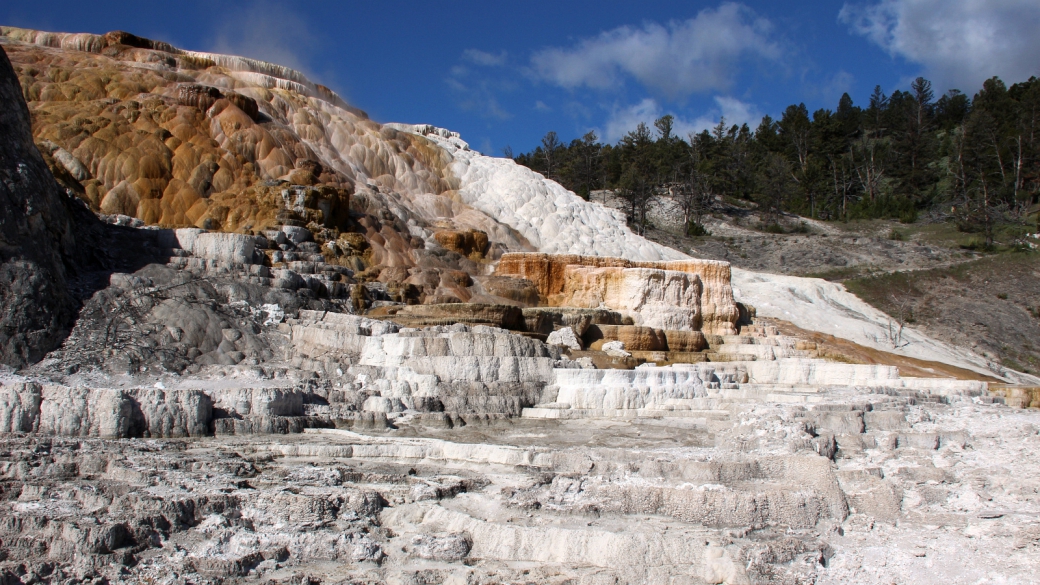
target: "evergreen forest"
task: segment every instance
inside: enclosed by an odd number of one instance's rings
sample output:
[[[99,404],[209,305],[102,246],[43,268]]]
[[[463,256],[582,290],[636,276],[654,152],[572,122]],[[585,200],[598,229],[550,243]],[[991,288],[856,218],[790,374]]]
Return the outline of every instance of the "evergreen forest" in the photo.
[[[785,212],[823,220],[889,218],[912,224],[924,213],[931,219],[957,222],[960,229],[979,233],[991,242],[995,225],[1008,221],[1023,221],[1040,196],[1040,79],[1034,78],[1010,87],[994,76],[972,97],[954,89],[936,99],[930,81],[917,77],[908,90],[886,95],[877,86],[864,108],[844,93],[835,110],[823,109],[810,113],[804,104],[788,106],[778,121],[766,115],[756,129],[719,122],[713,129],[683,137],[675,134],[671,115],[655,120],[653,129],[642,123],[615,144],[602,144],[593,131],[565,145],[555,132],[548,132],[534,151],[516,156],[514,160],[558,182],[586,199],[595,191],[609,189],[624,200],[632,227],[643,233],[647,224],[647,211],[655,197],[668,196],[682,208],[687,235],[702,235],[701,217],[720,200],[760,210],[765,229],[778,229]]]

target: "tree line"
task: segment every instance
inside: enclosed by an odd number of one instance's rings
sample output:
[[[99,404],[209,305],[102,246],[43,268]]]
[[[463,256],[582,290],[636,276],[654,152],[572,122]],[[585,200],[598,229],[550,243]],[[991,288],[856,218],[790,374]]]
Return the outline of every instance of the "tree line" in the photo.
[[[834,110],[821,109],[810,114],[804,104],[788,106],[778,121],[767,115],[754,131],[747,125],[728,125],[723,118],[714,128],[682,137],[675,135],[673,116],[660,117],[651,128],[642,123],[614,144],[602,144],[593,131],[564,145],[556,132],[548,132],[534,151],[510,157],[588,199],[593,190],[610,189],[627,203],[630,223],[641,233],[647,225],[647,211],[655,197],[669,196],[681,207],[688,236],[703,233],[701,218],[719,197],[754,202],[762,212],[766,226],[778,226],[784,212],[820,219],[891,218],[910,223],[926,210],[957,222],[966,230],[983,232],[991,244],[994,224],[1012,218],[1021,218],[1040,196],[1040,78],[1008,86],[994,76],[972,97],[954,89],[936,99],[930,81],[918,77],[908,90],[887,95],[877,86],[865,107],[857,106],[846,92]]]

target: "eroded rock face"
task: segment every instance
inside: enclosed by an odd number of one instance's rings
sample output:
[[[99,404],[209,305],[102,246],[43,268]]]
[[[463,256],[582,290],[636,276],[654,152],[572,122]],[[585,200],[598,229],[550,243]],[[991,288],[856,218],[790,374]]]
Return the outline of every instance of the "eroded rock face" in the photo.
[[[698,330],[714,334],[735,334],[739,311],[733,297],[728,262],[691,260],[660,262],[635,262],[619,258],[538,254],[505,254],[496,268],[496,274],[516,276],[532,281],[550,305],[573,307],[603,307],[625,312],[639,324],[663,329]]]
[[[56,347],[68,332],[77,305],[67,290],[67,268],[74,266],[78,253],[74,221],[84,222],[79,231],[85,232],[93,218],[86,214],[75,214],[76,204],[60,188],[33,143],[30,115],[23,99],[16,75],[5,52],[0,48],[0,100],[4,105],[0,113],[0,363],[18,367],[37,361],[48,351]]]
[[[588,308],[609,307],[631,317],[636,324],[662,329],[701,330],[701,315],[700,300],[703,288],[699,277],[682,272],[644,268],[595,268],[571,265],[564,270],[565,282],[561,293],[549,296],[550,305]]]
[[[434,239],[445,248],[456,252],[464,256],[470,257],[474,255],[479,258],[484,256],[488,249],[488,237],[485,232],[477,230],[457,231],[446,230],[434,232]]]
[[[507,305],[464,303],[449,303],[434,305],[411,305],[387,307],[373,310],[367,314],[372,317],[389,319],[405,327],[445,326],[460,323],[471,325],[485,325],[498,328],[518,330],[523,329],[523,313],[518,307]]]

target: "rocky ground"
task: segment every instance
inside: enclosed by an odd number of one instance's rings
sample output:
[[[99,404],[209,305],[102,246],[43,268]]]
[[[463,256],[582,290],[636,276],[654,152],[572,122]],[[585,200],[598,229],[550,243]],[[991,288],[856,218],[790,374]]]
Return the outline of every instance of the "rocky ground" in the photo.
[[[846,281],[846,286],[857,295],[892,315],[902,315],[916,327],[936,337],[994,358],[1010,368],[1033,374],[1040,372],[1040,348],[1037,343],[1040,329],[1040,256],[1027,252],[994,254],[966,263],[952,266],[918,270],[910,273],[880,274]]]
[[[299,583],[1032,583],[1040,546],[1040,476],[1023,464],[1040,445],[1036,414],[966,399],[944,404],[883,395],[835,391],[813,406],[759,405],[699,420],[675,416],[613,420],[505,420],[491,424],[478,419],[451,429],[418,417],[381,432],[315,431],[298,435],[162,440],[6,436],[2,441],[4,559],[0,568],[8,582]]]

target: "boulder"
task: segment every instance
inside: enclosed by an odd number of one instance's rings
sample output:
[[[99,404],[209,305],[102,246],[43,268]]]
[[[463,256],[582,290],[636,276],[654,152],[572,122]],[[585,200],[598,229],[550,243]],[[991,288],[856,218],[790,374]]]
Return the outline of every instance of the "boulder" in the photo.
[[[612,341],[602,345],[601,350],[608,355],[614,357],[629,357],[632,355],[624,349],[624,343],[620,341]]]
[[[573,350],[581,350],[582,346],[580,341],[572,328],[566,327],[550,333],[546,342],[550,345],[556,345],[566,347]]]

